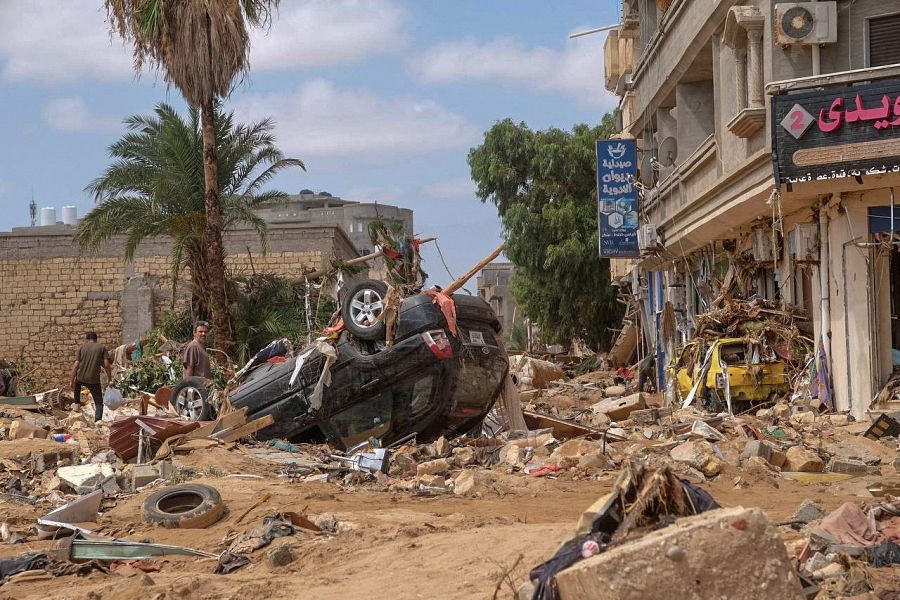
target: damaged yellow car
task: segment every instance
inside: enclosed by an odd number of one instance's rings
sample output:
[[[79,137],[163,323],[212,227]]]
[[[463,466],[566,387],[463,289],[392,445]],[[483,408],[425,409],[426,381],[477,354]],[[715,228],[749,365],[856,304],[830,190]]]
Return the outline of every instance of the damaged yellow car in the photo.
[[[669,380],[674,382],[676,393],[682,403],[693,392],[693,401],[699,401],[704,408],[716,412],[726,409],[731,413],[736,403],[753,405],[769,400],[772,396],[789,392],[790,386],[786,371],[786,365],[772,349],[751,338],[720,338],[708,343],[700,340],[689,343],[676,354],[676,359],[668,369]]]

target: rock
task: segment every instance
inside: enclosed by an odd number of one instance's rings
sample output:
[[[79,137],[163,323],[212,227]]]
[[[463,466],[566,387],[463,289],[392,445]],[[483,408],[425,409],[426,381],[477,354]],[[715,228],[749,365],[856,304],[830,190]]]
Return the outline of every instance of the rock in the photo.
[[[594,414],[589,414],[588,425],[595,428],[602,428],[608,426],[611,420],[607,414],[601,413],[592,413]]]
[[[551,382],[565,379],[566,375],[562,368],[550,362],[522,355],[512,355],[510,359],[510,369],[520,391],[535,389],[544,389],[550,386]]]
[[[779,403],[771,408],[772,416],[776,419],[786,420],[790,418],[791,413],[791,409],[789,405],[783,403]]]
[[[555,463],[566,463],[572,465],[576,464],[583,455],[594,452],[600,448],[601,442],[592,441],[581,438],[576,438],[563,443],[550,456],[548,462]]]
[[[418,478],[418,483],[427,487],[437,487],[441,488],[446,487],[446,478],[442,475],[423,475]]]
[[[578,462],[578,467],[585,469],[610,470],[615,469],[616,467],[609,457],[599,451],[597,451],[583,455]]]
[[[727,598],[731,600],[755,600],[759,598],[777,598],[781,600],[804,600],[802,586],[792,569],[786,549],[777,531],[761,510],[738,507],[711,511],[679,520],[672,525],[611,548],[605,552],[579,562],[556,574],[560,600],[586,600],[596,598],[614,598],[618,600],[670,600],[674,598]],[[667,554],[675,545],[684,552],[683,560],[667,559]]]
[[[414,475],[417,473],[417,462],[413,457],[406,453],[400,453],[391,456],[389,473],[396,477],[406,477]]]
[[[267,553],[267,563],[269,567],[275,568],[285,566],[295,561],[297,557],[294,551],[293,545],[289,543],[284,543],[271,549]]]
[[[780,469],[783,469],[784,465],[787,460],[786,454],[773,446],[769,461],[771,465]]]
[[[454,466],[462,468],[463,467],[475,463],[476,456],[476,452],[475,448],[467,446],[455,448],[452,450],[452,454],[450,461]]]
[[[624,397],[608,398],[591,406],[592,412],[605,414],[611,419],[617,421],[627,419],[633,411],[645,408],[646,404],[644,393],[637,393]]]
[[[761,409],[756,413],[756,417],[761,419],[765,419],[767,420],[773,418],[773,413],[772,409]]]
[[[33,425],[23,420],[15,420],[10,424],[9,431],[9,435],[10,439],[24,439],[29,438],[46,439],[48,435],[48,431],[42,428]]]
[[[747,459],[756,456],[762,458],[768,462],[772,451],[772,446],[765,441],[759,440],[749,440],[746,444],[740,458]]]
[[[791,421],[797,424],[804,425],[814,425],[816,418],[816,413],[812,411],[802,411],[793,414],[790,418]]]
[[[790,520],[807,524],[820,519],[825,516],[826,512],[825,508],[819,504],[808,499],[804,499],[799,506]]]
[[[654,408],[641,409],[633,411],[629,416],[630,419],[639,424],[650,425],[657,423],[661,419],[672,415],[672,407],[652,407]]]
[[[831,563],[824,567],[824,568],[811,572],[812,579],[825,579],[842,576],[846,573],[846,569],[841,564],[835,563]]]
[[[845,459],[834,457],[829,462],[826,470],[829,472],[851,474],[864,474],[868,472],[870,467],[861,460]]]
[[[670,451],[670,456],[673,460],[685,463],[701,472],[708,477],[714,476],[721,471],[723,464],[715,455],[711,443],[704,441],[687,441],[677,446]]]
[[[442,436],[434,442],[434,447],[435,453],[437,457],[445,457],[449,456],[451,450],[449,443],[445,437]]]
[[[825,551],[825,555],[838,554],[845,554],[851,557],[857,558],[861,557],[866,553],[862,547],[848,544],[830,544]]]
[[[469,496],[486,493],[492,489],[493,477],[489,471],[477,470],[465,470],[454,479],[454,494]]]
[[[743,466],[748,469],[752,467],[768,472],[777,468],[763,458],[758,456],[753,456],[748,459],[744,459]]]
[[[151,464],[142,464],[140,465],[134,465],[132,469],[132,476],[131,480],[132,484],[132,490],[142,487],[161,477],[156,466]]]
[[[817,453],[800,446],[793,446],[786,451],[786,461],[782,470],[793,472],[822,472],[824,468],[824,463]]]
[[[617,385],[612,385],[614,386],[609,386],[604,389],[604,396],[607,398],[612,398],[621,396],[625,394],[626,390],[625,386]]]
[[[524,453],[521,447],[512,444],[508,444],[499,450],[499,463],[514,467],[521,466]]]
[[[880,454],[881,446],[876,442],[863,437],[851,439],[845,439],[829,443],[822,448],[835,458],[856,460],[861,461],[869,465],[879,465],[882,461],[882,455]]]
[[[835,414],[828,417],[830,422],[832,426],[847,426],[850,421],[848,415],[844,414]]]
[[[99,452],[92,456],[88,462],[96,464],[99,463],[104,463],[117,464],[118,458],[114,450],[108,450]]]
[[[416,471],[417,476],[430,475],[441,473],[446,473],[450,470],[450,466],[448,460],[443,458],[425,462],[418,464]]]
[[[824,551],[828,546],[833,545],[840,544],[841,540],[836,536],[818,527],[811,530],[809,534],[809,540],[810,548],[815,551]]]
[[[803,568],[807,573],[812,573],[824,568],[832,562],[821,552],[817,552],[804,563]]]
[[[74,466],[60,467],[56,474],[62,483],[72,489],[75,493],[82,494],[88,493],[98,488],[107,478],[115,475],[115,469],[107,463],[101,463],[99,464],[90,464]]]

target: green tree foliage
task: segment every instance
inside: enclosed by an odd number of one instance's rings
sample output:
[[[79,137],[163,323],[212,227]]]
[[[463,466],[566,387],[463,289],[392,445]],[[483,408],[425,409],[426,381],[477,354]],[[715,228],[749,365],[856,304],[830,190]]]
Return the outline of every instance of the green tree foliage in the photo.
[[[192,317],[208,318],[211,312],[205,202],[204,159],[198,109],[190,109],[186,120],[170,105],[159,104],[152,115],[136,115],[125,119],[128,132],[108,149],[113,163],[85,188],[99,204],[79,222],[76,238],[83,250],[95,250],[115,235],[125,235],[125,260],[131,260],[142,241],[157,236],[168,236],[174,241],[171,259],[173,285],[186,266],[190,269],[194,305]],[[223,113],[217,105],[216,130],[216,153],[219,158],[218,189],[225,229],[241,223],[251,226],[265,240],[266,224],[251,210],[260,203],[287,199],[286,192],[262,189],[275,174],[288,167],[305,168],[301,160],[285,158],[275,144],[272,120],[265,120],[247,125],[235,123],[232,113]]]
[[[537,323],[545,340],[564,343],[577,336],[598,350],[608,347],[611,328],[621,323],[622,310],[610,281],[609,261],[598,256],[598,238],[595,140],[607,138],[616,131],[613,114],[606,114],[599,126],[576,125],[571,132],[555,128],[534,132],[524,123],[515,124],[510,118],[497,123],[485,134],[482,145],[469,150],[468,161],[479,199],[497,206],[507,244],[506,254],[516,267],[512,283],[512,291],[523,313]]]

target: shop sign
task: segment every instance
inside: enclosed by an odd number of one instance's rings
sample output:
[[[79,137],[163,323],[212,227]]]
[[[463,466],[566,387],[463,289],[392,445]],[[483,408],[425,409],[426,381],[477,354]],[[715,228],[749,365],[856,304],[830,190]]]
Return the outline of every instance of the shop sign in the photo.
[[[640,255],[637,238],[638,222],[638,207],[637,188],[635,184],[637,172],[636,140],[598,140],[596,144],[597,162],[598,213],[599,235],[599,251],[601,257],[636,257]]]
[[[900,79],[886,79],[871,84],[772,96],[772,142],[776,184],[900,171]]]

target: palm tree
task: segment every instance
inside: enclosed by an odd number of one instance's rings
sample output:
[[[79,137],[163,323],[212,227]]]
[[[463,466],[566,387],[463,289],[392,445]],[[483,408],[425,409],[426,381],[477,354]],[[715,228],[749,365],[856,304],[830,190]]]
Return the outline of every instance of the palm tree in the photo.
[[[142,241],[155,236],[168,236],[174,240],[171,258],[173,298],[178,277],[185,266],[190,269],[195,316],[207,318],[214,301],[207,292],[211,288],[205,206],[206,186],[204,167],[205,153],[198,110],[191,107],[186,120],[168,104],[158,104],[153,115],[134,115],[126,119],[127,133],[108,148],[112,164],[85,188],[99,204],[79,222],[76,240],[84,250],[95,250],[115,235],[125,235],[125,259],[131,260]],[[247,125],[235,124],[232,113],[223,114],[218,103],[214,107],[216,128],[214,134],[216,154],[219,158],[218,181],[214,187],[222,207],[223,224],[226,229],[238,224],[249,224],[265,242],[266,223],[251,210],[262,202],[286,200],[287,193],[260,190],[278,172],[289,167],[305,168],[302,161],[284,157],[276,146],[272,131],[274,124],[269,119]]]
[[[235,78],[249,72],[249,27],[266,27],[281,0],[180,0],[176,2],[161,0],[104,0],[111,28],[134,47],[134,64],[137,72],[145,64],[162,71],[166,82],[177,87],[190,105],[201,111],[204,167],[207,257],[206,262],[213,323],[220,337],[220,344],[227,352],[232,346],[225,282],[222,211],[217,194],[217,158],[215,150],[215,101],[230,94]]]

